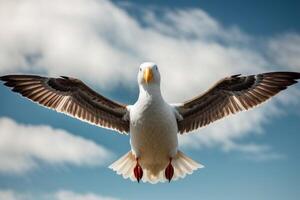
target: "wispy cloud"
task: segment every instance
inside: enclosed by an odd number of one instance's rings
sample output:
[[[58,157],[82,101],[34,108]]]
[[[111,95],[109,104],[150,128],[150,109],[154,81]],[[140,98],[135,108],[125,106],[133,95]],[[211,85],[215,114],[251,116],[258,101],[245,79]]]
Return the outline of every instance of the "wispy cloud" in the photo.
[[[102,196],[91,193],[83,194],[75,193],[71,191],[67,191],[63,190],[62,191],[58,191],[55,195],[54,193],[54,199],[57,200],[117,200],[117,198],[109,197]]]
[[[15,193],[13,190],[0,190],[0,199],[7,200],[28,200],[28,196],[23,194],[23,195]]]
[[[267,45],[268,45],[269,53],[268,53],[275,65],[284,66],[294,70],[299,71],[300,69],[300,35],[296,33],[286,33],[286,34],[278,36],[274,38],[270,39],[270,40]]]
[[[54,193],[50,193],[38,195],[34,195],[30,193],[22,193],[7,189],[8,190],[1,190],[0,188],[0,199],[3,200],[118,200],[118,198],[104,196],[92,193],[76,193],[72,191],[65,190],[61,190]]]
[[[27,0],[20,1],[12,0],[7,2],[0,2],[0,25],[3,30],[0,34],[0,73],[10,73],[31,72],[52,75],[72,75],[95,84],[103,89],[115,89],[117,85],[121,83],[130,87],[136,83],[137,66],[142,62],[150,60],[155,62],[159,65],[162,76],[162,88],[165,98],[172,102],[180,102],[199,94],[204,91],[216,81],[228,75],[242,73],[255,73],[276,70],[300,70],[300,62],[298,58],[300,42],[298,33],[280,35],[263,40],[252,37],[236,27],[225,27],[201,9],[183,9],[171,10],[143,9],[139,7],[133,7],[141,14],[138,19],[127,12],[128,7],[117,6],[109,1],[103,0],[85,0],[67,1]],[[235,143],[237,139],[263,130],[263,125],[271,119],[275,113],[280,113],[277,102],[290,102],[293,96],[286,93],[285,98],[269,101],[267,106],[220,121],[213,125],[198,131],[202,133],[182,137],[181,144],[186,148],[196,148],[221,146],[221,149],[226,149],[228,142]],[[279,67],[272,68],[275,65]]]
[[[276,152],[271,146],[263,144],[247,143],[249,144],[239,144],[231,142],[230,142],[222,149],[225,151],[238,151],[243,153],[246,154],[243,158],[249,159],[250,160],[259,162],[261,161],[280,160],[284,159],[287,157],[284,154]]]
[[[20,173],[24,173],[38,166],[40,161],[50,164],[62,165],[63,164],[69,164],[81,166],[84,165],[90,166],[101,165],[107,162],[111,158],[112,153],[103,147],[91,141],[71,134],[63,130],[54,129],[49,126],[40,126],[19,124],[11,119],[2,117],[0,120],[0,173],[16,174]]]

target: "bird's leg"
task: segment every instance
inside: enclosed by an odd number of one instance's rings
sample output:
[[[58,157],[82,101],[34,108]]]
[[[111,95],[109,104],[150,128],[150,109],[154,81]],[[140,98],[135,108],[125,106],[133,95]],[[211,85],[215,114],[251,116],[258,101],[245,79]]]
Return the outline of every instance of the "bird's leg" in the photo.
[[[171,161],[172,163],[172,158],[170,158],[169,163],[165,170],[165,176],[168,180],[170,182],[174,174],[174,166],[173,168]]]
[[[136,158],[136,166],[134,168],[134,172],[135,178],[136,178],[139,183],[142,178],[143,176],[143,171],[138,161],[138,158]]]

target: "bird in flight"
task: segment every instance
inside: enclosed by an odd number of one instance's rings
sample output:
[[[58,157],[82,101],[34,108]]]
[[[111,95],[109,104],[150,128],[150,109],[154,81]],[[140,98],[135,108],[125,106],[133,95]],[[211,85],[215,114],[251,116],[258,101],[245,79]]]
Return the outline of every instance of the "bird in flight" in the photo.
[[[100,127],[106,128],[130,135],[131,150],[109,167],[120,175],[133,181],[154,183],[175,180],[182,178],[203,166],[190,158],[178,149],[178,134],[184,134],[209,124],[228,115],[252,108],[262,103],[291,85],[295,84],[300,77],[300,73],[294,72],[273,72],[247,76],[235,75],[222,79],[204,93],[192,99],[179,104],[169,104],[163,98],[160,88],[160,74],[157,65],[148,61],[140,65],[137,79],[139,87],[139,95],[137,101],[132,105],[127,105],[113,101],[97,93],[78,79],[64,76],[54,78],[31,75],[8,75],[0,77],[6,86],[11,87],[13,91],[18,93],[44,106]]]

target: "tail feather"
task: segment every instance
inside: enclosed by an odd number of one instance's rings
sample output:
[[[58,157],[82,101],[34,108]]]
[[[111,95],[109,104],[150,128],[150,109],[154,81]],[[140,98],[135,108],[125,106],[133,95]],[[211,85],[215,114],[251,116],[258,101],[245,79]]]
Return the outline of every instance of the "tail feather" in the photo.
[[[127,153],[119,159],[110,165],[109,168],[116,172],[118,175],[122,175],[124,179],[130,178],[133,182],[135,179],[133,172],[134,167],[136,162],[135,163],[135,158],[131,151],[130,151]]]
[[[203,168],[204,166],[196,162],[190,158],[188,157],[180,151],[179,150],[177,154],[172,160],[172,164],[174,168],[174,175],[172,179],[172,180],[176,180],[180,178],[184,178],[187,174],[191,174],[196,170],[200,168]],[[136,181],[135,177],[134,176],[133,170],[136,164],[136,160],[134,156],[131,151],[130,151],[126,154],[109,166],[109,168],[116,172],[118,175],[122,175],[124,179],[131,179],[132,181]],[[150,171],[145,169],[144,171],[144,175],[142,179],[143,182],[149,182],[153,184],[160,182],[164,182],[167,181],[164,174],[164,170],[162,170],[156,175],[152,175],[154,174]]]
[[[176,180],[180,178],[184,178],[187,174],[192,174],[193,172],[194,171],[200,168],[203,168],[204,166],[196,162],[188,157],[180,151],[179,150],[177,154],[175,157],[172,162],[174,169],[174,175],[173,179]]]
[[[125,179],[130,178],[132,180],[134,180],[133,172],[135,165],[134,161],[133,163],[132,161],[129,165],[128,163],[126,170],[124,170],[123,176]]]

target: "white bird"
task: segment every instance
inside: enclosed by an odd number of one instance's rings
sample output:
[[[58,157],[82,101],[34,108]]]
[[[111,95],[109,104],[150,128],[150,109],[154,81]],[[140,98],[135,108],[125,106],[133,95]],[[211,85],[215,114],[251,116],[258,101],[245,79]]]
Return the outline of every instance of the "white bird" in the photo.
[[[122,133],[130,133],[130,140],[131,150],[109,167],[119,174],[134,181],[140,181],[154,183],[174,180],[182,178],[203,166],[190,158],[178,150],[178,133],[182,134],[192,131],[209,124],[230,114],[251,108],[263,102],[296,82],[300,77],[300,73],[294,72],[275,72],[246,76],[234,75],[223,79],[218,82],[210,89],[203,94],[181,104],[169,104],[163,98],[160,88],[160,75],[157,65],[153,63],[147,62],[140,66],[138,75],[139,97],[134,105],[125,105],[111,100],[95,92],[78,79],[63,76],[59,78],[52,78],[33,75],[9,75],[0,77],[0,80],[4,81],[6,86],[12,87],[12,91],[16,92],[44,106],[98,126],[118,131]]]

